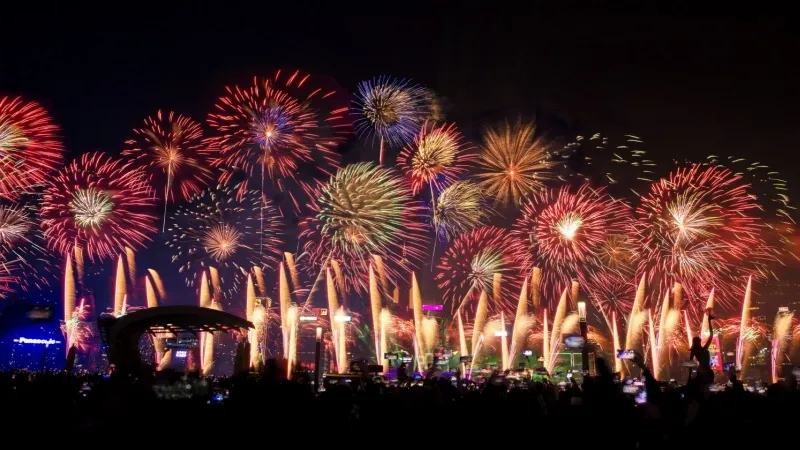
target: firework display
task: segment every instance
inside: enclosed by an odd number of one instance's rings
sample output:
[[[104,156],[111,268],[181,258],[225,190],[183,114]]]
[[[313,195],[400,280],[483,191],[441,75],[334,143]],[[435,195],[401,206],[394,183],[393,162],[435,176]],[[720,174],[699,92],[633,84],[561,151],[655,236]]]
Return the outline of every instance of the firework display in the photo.
[[[415,360],[409,366],[421,370],[460,367],[467,377],[477,376],[488,367],[515,370],[520,362],[545,369],[551,375],[573,368],[576,351],[566,340],[581,332],[596,354],[608,355],[618,347],[638,350],[660,380],[669,378],[697,335],[714,340],[715,355],[733,355],[739,367],[771,348],[771,378],[779,379],[780,355],[791,355],[792,315],[778,315],[773,328],[750,312],[758,303],[758,285],[781,274],[780,264],[796,258],[795,222],[786,180],[759,162],[715,156],[662,171],[634,134],[615,141],[600,133],[569,138],[534,122],[510,121],[484,131],[477,143],[468,138],[481,129],[444,121],[442,103],[432,90],[384,75],[356,85],[354,102],[333,81],[294,70],[253,78],[252,85],[228,87],[204,123],[161,109],[132,131],[119,159],[97,152],[80,154],[64,166],[58,128],[39,105],[16,98],[0,98],[0,299],[50,287],[59,289],[65,341],[83,353],[91,350],[93,316],[103,309],[120,318],[142,306],[163,307],[181,298],[178,285],[199,298],[198,306],[240,314],[257,327],[235,335],[253,371],[261,370],[270,358],[283,358],[287,377],[308,367],[310,350],[318,340],[333,372],[348,373],[350,362],[366,357],[390,374],[395,366],[383,355],[393,352]],[[221,347],[231,342],[221,333],[203,332],[197,364],[206,375],[225,372]],[[161,338],[154,340],[159,366],[166,367],[173,355]],[[354,113],[356,129],[368,147],[349,144]],[[368,156],[372,139],[381,141],[377,164]],[[386,147],[399,151],[395,165],[385,159]],[[615,371],[630,374],[633,368],[617,359]],[[51,271],[64,275],[60,283],[47,283]],[[711,336],[707,318],[720,315]],[[137,259],[148,271],[137,278]]]
[[[112,258],[127,247],[142,248],[155,232],[154,223],[156,219],[152,212],[154,202],[151,189],[147,183],[143,169],[117,159],[96,152],[85,154],[65,167],[47,181],[40,213],[42,227],[50,248],[63,255],[73,252],[73,246],[80,246],[91,261]]]
[[[365,289],[369,265],[373,255],[381,256],[392,262],[387,271],[391,279],[397,280],[402,278],[396,263],[417,260],[423,255],[424,225],[421,221],[425,208],[413,201],[408,185],[395,171],[370,163],[358,163],[341,168],[320,190],[317,203],[312,206],[314,214],[306,224],[302,237],[307,239],[306,249],[319,266],[331,259],[344,263],[342,267],[348,286]]]
[[[237,174],[244,175],[244,181],[239,183],[238,192],[240,197],[251,188],[260,185],[262,195],[265,191],[265,180],[270,181],[277,192],[289,194],[295,207],[299,209],[302,199],[297,199],[287,182],[296,183],[308,195],[314,180],[298,176],[301,167],[312,166],[321,176],[328,177],[338,166],[338,156],[334,150],[350,130],[347,104],[336,91],[315,86],[310,76],[299,71],[289,72],[278,71],[271,77],[262,79],[255,77],[250,88],[226,87],[227,93],[219,99],[214,112],[210,113],[207,121],[215,133],[208,141],[208,145],[215,152],[211,164],[222,171],[219,181],[224,184],[237,182]]]
[[[380,141],[380,151],[379,162],[383,164],[384,147],[386,142],[394,146],[399,146],[411,141],[426,118],[427,109],[425,100],[429,97],[426,90],[414,84],[409,80],[400,80],[384,76],[361,82],[358,86],[358,91],[356,95],[355,106],[362,115],[356,122],[356,129],[361,135],[378,137]]]
[[[541,267],[544,273],[540,286],[547,299],[554,300],[556,293],[573,278],[586,279],[595,268],[602,265],[600,261],[605,242],[615,235],[624,233],[629,215],[625,204],[605,194],[602,188],[595,189],[585,183],[575,190],[567,185],[557,189],[547,189],[531,197],[529,201],[522,209],[520,218],[515,222],[512,232],[526,247],[526,267]]]
[[[638,270],[648,275],[648,283],[660,286],[660,292],[666,292],[674,281],[680,282],[692,298],[705,298],[712,288],[717,288],[717,302],[731,302],[737,294],[743,276],[758,271],[757,266],[775,258],[770,252],[766,252],[763,237],[763,223],[758,217],[759,206],[755,198],[748,191],[749,185],[731,171],[721,167],[704,167],[698,164],[676,169],[666,177],[654,183],[637,208],[632,233],[640,260]]]
[[[478,184],[465,180],[460,180],[443,190],[434,203],[433,222],[438,237],[450,240],[463,233],[479,226],[488,220],[490,210],[482,189]]]
[[[491,309],[501,309],[513,306],[514,302],[513,298],[520,286],[522,270],[520,263],[522,258],[522,246],[503,229],[488,226],[475,229],[461,235],[450,244],[437,267],[436,279],[444,300],[450,304],[453,310],[459,309],[465,304],[470,305],[483,292],[490,294],[494,293],[494,281],[496,273],[502,276],[502,295],[498,298],[493,298]]]
[[[205,161],[202,126],[188,117],[173,112],[163,113],[159,110],[154,117],[149,117],[144,120],[144,126],[133,130],[135,137],[126,140],[123,155],[131,158],[135,164],[144,166],[157,193],[163,196],[165,212],[168,203],[175,200],[177,191],[183,200],[189,200],[211,181],[211,173]]]
[[[507,122],[500,128],[489,128],[485,131],[478,159],[479,171],[476,176],[490,196],[494,197],[496,203],[505,204],[513,203],[518,204],[524,203],[529,195],[536,193],[544,187],[546,181],[554,179],[555,175],[551,170],[558,164],[554,159],[554,149],[538,135],[535,124],[518,121],[514,124]]]
[[[240,197],[232,187],[220,186],[204,190],[185,205],[181,205],[172,217],[167,229],[170,236],[166,244],[173,252],[172,261],[179,266],[179,272],[184,274],[187,285],[194,286],[209,268],[215,268],[220,280],[215,282],[212,276],[212,283],[229,297],[231,293],[237,291],[243,279],[253,266],[262,267],[273,267],[280,255],[281,233],[281,219],[276,209],[269,200],[263,199],[259,192],[254,190],[247,191]]]
[[[439,126],[427,123],[421,127],[420,133],[415,137],[413,144],[405,146],[398,157],[398,165],[406,176],[411,180],[412,191],[415,195],[429,186],[434,202],[438,193],[455,181],[467,171],[467,163],[475,157],[454,124],[443,124]]]
[[[13,98],[3,96],[0,100],[0,198],[14,199],[45,181],[48,175],[60,165],[63,158],[63,147],[58,137],[59,129],[53,122],[46,110],[34,102],[28,102],[19,97]]]

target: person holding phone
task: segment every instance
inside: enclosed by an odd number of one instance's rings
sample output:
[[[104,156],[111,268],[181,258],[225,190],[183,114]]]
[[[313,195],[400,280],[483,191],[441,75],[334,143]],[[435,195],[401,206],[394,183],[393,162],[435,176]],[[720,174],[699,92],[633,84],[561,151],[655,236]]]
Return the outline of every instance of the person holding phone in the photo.
[[[710,355],[709,348],[713,339],[713,329],[712,322],[713,316],[709,310],[708,312],[708,321],[709,335],[708,339],[704,345],[701,345],[701,338],[698,336],[694,337],[692,343],[689,360],[696,359],[698,363],[697,376],[696,381],[702,385],[704,385],[712,383],[714,379],[714,374],[710,364]]]

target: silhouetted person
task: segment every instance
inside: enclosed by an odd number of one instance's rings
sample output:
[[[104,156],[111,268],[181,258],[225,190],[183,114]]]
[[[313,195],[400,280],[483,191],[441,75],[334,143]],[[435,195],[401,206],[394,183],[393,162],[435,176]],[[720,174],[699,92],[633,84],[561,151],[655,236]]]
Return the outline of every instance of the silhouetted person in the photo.
[[[406,365],[407,364],[403,362],[398,368],[397,371],[397,378],[400,386],[404,386],[407,385],[408,381],[408,375]]]
[[[710,363],[710,354],[709,350],[713,337],[713,330],[712,321],[713,317],[710,313],[708,317],[709,337],[705,344],[701,345],[701,337],[694,337],[692,343],[689,360],[696,359],[698,363],[697,375],[697,382],[702,385],[713,383],[714,375]]]

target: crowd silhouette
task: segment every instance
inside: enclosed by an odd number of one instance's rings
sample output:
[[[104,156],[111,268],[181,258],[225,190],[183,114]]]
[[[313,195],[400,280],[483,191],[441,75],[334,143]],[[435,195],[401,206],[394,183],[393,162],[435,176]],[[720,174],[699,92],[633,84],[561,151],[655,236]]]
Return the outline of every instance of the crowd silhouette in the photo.
[[[398,383],[387,383],[372,377],[354,377],[316,393],[309,374],[300,374],[290,381],[280,375],[286,372],[274,361],[266,362],[263,373],[221,378],[208,378],[171,372],[148,373],[138,376],[11,371],[0,373],[0,396],[7,439],[18,434],[30,444],[55,439],[85,444],[101,437],[107,445],[202,444],[206,446],[251,445],[398,445],[494,447],[519,444],[627,448],[689,448],[746,443],[791,442],[800,398],[795,377],[768,387],[765,395],[747,391],[732,370],[725,391],[712,393],[700,369],[681,386],[658,383],[637,353],[632,362],[641,368],[647,400],[639,404],[624,389],[603,359],[597,359],[596,375],[558,387],[547,380],[514,382],[497,371],[481,383],[441,377],[434,371],[415,381],[406,376]]]

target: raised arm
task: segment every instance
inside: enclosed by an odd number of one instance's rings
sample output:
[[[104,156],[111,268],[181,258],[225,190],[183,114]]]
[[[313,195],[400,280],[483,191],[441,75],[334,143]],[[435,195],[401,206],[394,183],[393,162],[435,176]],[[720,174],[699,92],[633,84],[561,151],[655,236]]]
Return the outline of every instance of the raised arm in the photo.
[[[710,346],[714,336],[712,322],[713,316],[709,314],[708,317],[709,336],[708,339],[704,345],[704,349],[706,349],[707,350]]]

